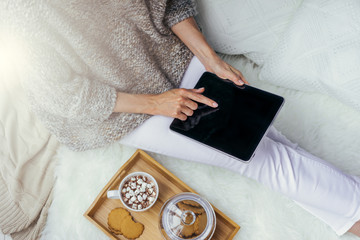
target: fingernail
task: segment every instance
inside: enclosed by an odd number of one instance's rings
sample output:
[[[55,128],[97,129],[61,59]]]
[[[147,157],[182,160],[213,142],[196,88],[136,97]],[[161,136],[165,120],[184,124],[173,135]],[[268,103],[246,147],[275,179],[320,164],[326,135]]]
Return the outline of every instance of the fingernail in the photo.
[[[218,105],[215,101],[212,105],[214,106],[212,107],[218,107]]]
[[[238,82],[242,85],[245,83],[241,80],[238,80]]]

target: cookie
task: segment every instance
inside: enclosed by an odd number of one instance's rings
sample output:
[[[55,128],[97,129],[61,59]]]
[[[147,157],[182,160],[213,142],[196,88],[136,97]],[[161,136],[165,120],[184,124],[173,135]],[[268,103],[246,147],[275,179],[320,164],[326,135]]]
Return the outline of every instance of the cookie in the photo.
[[[201,205],[198,203],[192,200],[183,200],[182,203],[184,203],[184,204],[192,206],[197,208],[201,208]]]
[[[111,211],[108,216],[108,227],[111,232],[117,235],[121,235],[120,234],[129,239],[135,239],[139,237],[143,232],[144,228],[144,225],[140,223],[135,222],[132,217],[130,213],[126,209],[122,208],[116,208]]]
[[[119,231],[114,229],[109,226],[109,230],[113,233],[117,235],[120,235],[123,234]]]
[[[205,213],[204,207],[203,209],[201,206],[202,205],[197,205],[196,207],[196,205],[192,203],[193,204],[189,204],[189,202],[181,201],[176,204],[178,208],[182,210],[183,211],[187,211],[187,210],[191,211],[197,215]]]
[[[144,225],[140,223],[133,221],[132,217],[131,216],[127,216],[122,222],[121,225],[121,229],[123,236],[129,239],[135,239],[139,237],[143,232],[144,228]]]
[[[191,225],[183,225],[183,227],[179,235],[181,238],[186,239],[191,239],[197,236],[198,233],[199,235],[199,218],[196,218],[195,222]]]
[[[108,216],[108,225],[110,230],[116,234],[122,234],[121,229],[121,223],[123,219],[129,216],[131,218],[130,214],[126,209],[122,208],[116,208],[111,211]]]
[[[199,220],[198,223],[198,228],[196,230],[196,234],[199,235],[205,230],[207,223],[207,218],[206,214],[200,214],[202,215],[198,215],[197,218]]]

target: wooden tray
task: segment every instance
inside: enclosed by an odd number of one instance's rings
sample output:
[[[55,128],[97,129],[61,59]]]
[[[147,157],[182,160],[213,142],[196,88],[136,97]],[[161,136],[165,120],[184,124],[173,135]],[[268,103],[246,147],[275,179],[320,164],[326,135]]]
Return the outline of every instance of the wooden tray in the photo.
[[[114,190],[118,189],[121,180],[131,172],[142,171],[149,173],[157,180],[159,187],[159,193],[158,200],[152,208],[144,212],[131,212],[131,214],[136,221],[144,224],[145,228],[143,234],[137,239],[152,240],[163,239],[158,227],[160,209],[169,198],[181,192],[196,192],[188,186],[142,150],[137,150],[133,155],[118,171],[112,178],[99,194],[87,211],[85,212],[84,216],[99,228],[113,240],[126,240],[125,236],[113,234],[108,228],[107,221],[108,214],[111,210],[118,207],[124,207],[119,199],[107,199],[107,190]],[[240,228],[237,224],[215,207],[213,206],[216,214],[217,222],[216,230],[212,239],[216,240],[233,239]]]

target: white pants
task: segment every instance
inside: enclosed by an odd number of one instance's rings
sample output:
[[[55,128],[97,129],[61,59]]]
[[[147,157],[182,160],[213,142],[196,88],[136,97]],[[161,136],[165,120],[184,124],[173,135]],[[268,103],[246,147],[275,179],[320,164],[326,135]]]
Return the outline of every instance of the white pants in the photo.
[[[169,117],[159,116],[153,116],[132,132],[121,140],[122,144],[186,160],[204,163],[226,168],[258,181],[274,190],[282,193],[295,201],[301,206],[324,221],[334,229],[338,235],[344,234],[354,223],[360,219],[360,201],[359,178],[345,174],[328,163],[306,152],[287,139],[272,126],[267,135],[260,144],[253,159],[248,163],[241,162],[226,155],[170,131],[169,127],[173,119]],[[181,84],[181,88],[193,88],[205,69],[198,59],[194,57],[185,74]]]

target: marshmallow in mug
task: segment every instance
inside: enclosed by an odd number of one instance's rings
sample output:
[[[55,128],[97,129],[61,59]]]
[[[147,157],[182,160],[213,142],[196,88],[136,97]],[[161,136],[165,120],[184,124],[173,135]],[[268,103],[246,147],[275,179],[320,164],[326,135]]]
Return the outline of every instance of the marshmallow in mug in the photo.
[[[149,179],[145,176],[138,175],[130,178],[125,182],[121,191],[121,196],[123,200],[129,207],[133,209],[138,210],[146,208],[151,205],[154,201],[156,196],[156,188],[154,182]]]

